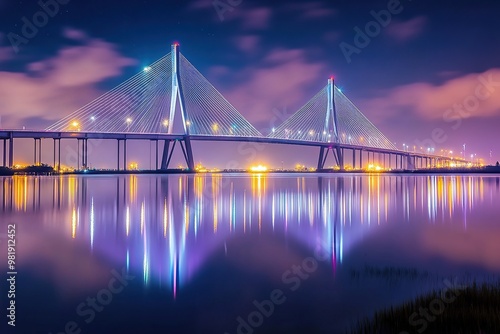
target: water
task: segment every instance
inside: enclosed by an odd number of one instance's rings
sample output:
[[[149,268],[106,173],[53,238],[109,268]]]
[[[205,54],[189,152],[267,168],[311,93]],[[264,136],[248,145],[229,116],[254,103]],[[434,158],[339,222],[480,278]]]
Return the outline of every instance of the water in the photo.
[[[499,203],[500,178],[495,176],[296,175],[103,176],[19,177],[0,179],[0,230],[2,245],[0,267],[4,283],[7,271],[6,236],[8,224],[16,225],[16,328],[9,327],[2,310],[2,332],[31,333],[157,333],[269,333],[342,333],[359,319],[385,307],[398,304],[432,289],[444,289],[446,280],[463,282],[496,280],[500,272],[500,207]],[[1,285],[1,309],[6,310],[6,283]]]

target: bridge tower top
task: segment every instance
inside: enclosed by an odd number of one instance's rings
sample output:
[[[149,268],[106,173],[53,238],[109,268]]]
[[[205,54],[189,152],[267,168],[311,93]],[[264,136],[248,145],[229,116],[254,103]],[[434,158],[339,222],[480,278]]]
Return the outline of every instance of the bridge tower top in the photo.
[[[325,123],[325,127],[324,132],[331,135],[336,140],[338,140],[338,121],[336,108],[335,103],[335,92],[334,94],[335,84],[333,75],[329,80],[328,78],[327,91],[328,96],[327,99],[327,109]]]
[[[182,83],[180,69],[180,47],[179,43],[175,42],[171,45],[172,69],[172,74],[171,72],[172,82],[171,99],[169,120],[168,133],[172,134],[174,130],[173,128],[177,106],[177,99],[179,99],[180,111],[184,132],[184,134],[189,135],[188,118],[186,114],[186,108]]]

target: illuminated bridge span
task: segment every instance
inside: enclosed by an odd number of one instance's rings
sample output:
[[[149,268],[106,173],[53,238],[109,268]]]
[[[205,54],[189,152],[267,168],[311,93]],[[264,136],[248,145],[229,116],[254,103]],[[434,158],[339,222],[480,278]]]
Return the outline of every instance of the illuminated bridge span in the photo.
[[[118,141],[118,171],[120,167],[120,150],[123,146],[123,168],[126,169],[127,140],[150,140],[156,142],[156,168],[168,169],[176,144],[179,143],[189,170],[195,170],[191,141],[239,141],[312,146],[320,148],[317,169],[323,169],[331,151],[338,169],[344,170],[345,150],[352,151],[352,165],[363,167],[363,152],[374,161],[376,153],[391,165],[394,156],[396,168],[416,169],[418,161],[424,167],[449,164],[451,158],[399,151],[359,110],[335,85],[333,78],[329,79],[327,85],[315,96],[286,121],[266,135],[262,134],[234,108],[179,51],[179,44],[173,44],[171,52],[126,81],[42,131],[0,131],[0,137],[3,141],[3,166],[7,164],[7,141],[9,145],[9,166],[13,167],[14,138],[31,138],[35,140],[34,161],[41,164],[41,149],[42,139],[50,138],[54,139],[54,166],[60,166],[61,139],[71,138],[78,140],[78,168],[86,168],[88,164],[88,139],[113,139]],[[158,152],[158,141],[164,141],[160,167]],[[177,121],[181,130],[175,130],[173,124]]]

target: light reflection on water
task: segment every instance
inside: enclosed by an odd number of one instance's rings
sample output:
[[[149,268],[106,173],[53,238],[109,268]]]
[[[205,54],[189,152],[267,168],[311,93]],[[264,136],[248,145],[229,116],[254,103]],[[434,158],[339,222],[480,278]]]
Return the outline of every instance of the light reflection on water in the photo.
[[[256,174],[247,176],[228,175],[116,176],[13,177],[0,179],[1,223],[14,222],[19,225],[19,242],[22,251],[22,238],[43,240],[46,235],[61,240],[69,240],[89,251],[93,257],[105,258],[115,268],[125,267],[142,280],[143,286],[165,288],[175,298],[197,275],[212,255],[223,246],[227,255],[238,251],[238,244],[230,241],[248,235],[278,235],[298,242],[312,251],[319,244],[330,256],[330,265],[334,280],[342,266],[348,270],[365,266],[400,266],[444,274],[454,274],[472,271],[478,275],[500,273],[500,251],[497,241],[500,234],[498,196],[500,192],[498,177],[478,176],[326,175],[276,175]],[[20,266],[30,267],[28,259],[42,256],[32,247],[19,260]],[[91,283],[77,282],[82,285]]]

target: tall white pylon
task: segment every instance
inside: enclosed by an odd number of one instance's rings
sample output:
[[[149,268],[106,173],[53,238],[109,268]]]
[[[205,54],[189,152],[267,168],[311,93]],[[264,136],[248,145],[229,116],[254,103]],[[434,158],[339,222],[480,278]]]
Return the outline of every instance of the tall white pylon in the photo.
[[[336,143],[338,140],[338,122],[336,109],[335,104],[335,96],[334,92],[335,86],[333,76],[328,80],[327,91],[328,96],[327,101],[327,108],[324,133],[332,135]]]
[[[185,102],[183,91],[182,84],[180,77],[180,58],[179,43],[174,43],[172,46],[172,50],[171,54],[172,60],[172,86],[171,101],[169,121],[168,132],[169,134],[173,133],[173,130],[177,100],[178,98],[181,112],[182,122],[184,130],[184,134],[189,135],[189,127],[187,121]]]

